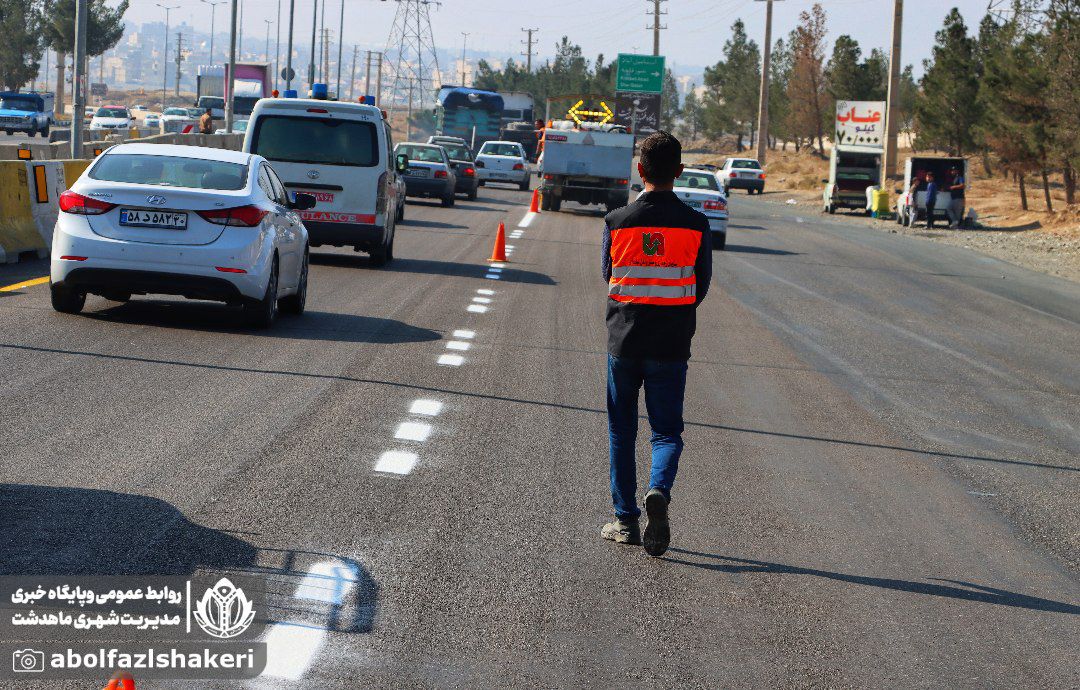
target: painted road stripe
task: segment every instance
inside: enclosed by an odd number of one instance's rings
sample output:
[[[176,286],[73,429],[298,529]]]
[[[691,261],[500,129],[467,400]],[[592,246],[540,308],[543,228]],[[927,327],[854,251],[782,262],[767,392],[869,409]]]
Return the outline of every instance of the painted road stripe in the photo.
[[[404,422],[400,424],[395,432],[395,439],[420,442],[425,442],[430,434],[432,428],[430,424],[418,422]]]
[[[519,221],[518,227],[527,228],[533,221],[537,214],[538,213],[532,212],[527,212],[520,222]]]
[[[476,294],[490,296],[495,294],[495,291],[490,289],[478,289]]]
[[[50,279],[48,275],[43,277],[37,278],[3,287],[0,287],[0,292],[8,292],[15,291],[29,287],[48,283]]]
[[[403,475],[409,474],[415,465],[418,457],[415,453],[399,451],[386,451],[379,457],[374,468],[375,472]]]
[[[478,313],[485,313],[488,309],[488,307],[482,305],[470,304],[467,308],[467,312]]]
[[[487,279],[496,280],[500,280],[501,278],[500,274],[494,273],[489,273],[484,276]]]
[[[471,345],[467,342],[461,341],[449,341],[446,346],[447,349],[461,351],[465,351],[469,349]]]
[[[472,298],[472,303],[483,304],[488,304],[492,302],[492,299],[488,297],[481,297],[477,296]]]
[[[454,338],[463,339],[471,339],[475,337],[475,332],[470,330],[455,330],[452,334]]]
[[[502,263],[492,263],[489,268],[492,269],[499,269],[499,270],[503,269],[505,265]]]
[[[459,366],[464,362],[464,358],[460,355],[444,354],[439,356],[436,364],[447,366]]]
[[[444,403],[439,401],[423,399],[418,399],[413,402],[409,411],[411,414],[415,414],[429,416],[436,416],[440,414]]]

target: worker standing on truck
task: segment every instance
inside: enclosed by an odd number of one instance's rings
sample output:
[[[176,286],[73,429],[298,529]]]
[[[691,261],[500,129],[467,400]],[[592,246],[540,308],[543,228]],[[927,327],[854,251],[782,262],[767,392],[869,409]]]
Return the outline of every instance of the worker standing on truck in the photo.
[[[610,481],[615,520],[602,527],[601,537],[623,544],[642,544],[636,495],[636,441],[638,421],[638,391],[644,386],[646,407],[652,432],[652,458],[649,488],[644,498],[647,521],[643,541],[646,552],[655,557],[666,552],[670,539],[668,504],[683,445],[683,402],[691,341],[696,329],[696,308],[707,294],[712,272],[711,234],[707,217],[683,203],[673,191],[673,182],[682,172],[680,141],[667,132],[659,131],[644,139],[638,169],[646,191],[636,201],[606,214],[603,241],[603,275],[608,284],[607,316],[608,338],[607,404],[610,452]]]
[[[950,227],[954,229],[959,228],[964,214],[966,181],[960,170],[957,166],[953,166],[950,170],[952,181],[948,189],[951,196],[950,204],[947,210],[950,222]]]
[[[926,174],[927,185],[926,190],[926,202],[925,202],[927,218],[927,228],[932,230],[934,221],[934,212],[937,199],[938,187],[934,174],[928,171]]]

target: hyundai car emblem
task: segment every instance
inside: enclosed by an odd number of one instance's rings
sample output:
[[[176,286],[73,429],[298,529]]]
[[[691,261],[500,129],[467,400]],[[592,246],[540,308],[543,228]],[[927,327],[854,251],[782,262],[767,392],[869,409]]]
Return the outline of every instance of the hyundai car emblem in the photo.
[[[308,171],[307,176],[311,179],[317,179],[321,176],[318,170],[312,170]]]
[[[149,195],[145,198],[149,204],[156,205],[165,205],[166,201],[165,197],[158,195]]]

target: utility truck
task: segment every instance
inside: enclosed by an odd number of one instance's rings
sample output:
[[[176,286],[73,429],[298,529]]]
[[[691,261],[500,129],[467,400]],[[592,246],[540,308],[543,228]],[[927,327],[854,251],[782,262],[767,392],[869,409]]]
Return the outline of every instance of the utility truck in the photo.
[[[539,165],[543,210],[559,211],[563,201],[574,201],[584,204],[604,204],[609,212],[629,203],[629,188],[634,152],[634,137],[619,125],[583,123],[576,125],[571,121],[554,121],[545,131]]]
[[[866,188],[879,185],[881,179],[882,151],[881,147],[852,145],[837,145],[831,148],[829,178],[821,181],[826,184],[823,194],[823,211],[830,214],[839,208],[862,210],[869,216],[870,210]]]
[[[0,129],[9,135],[15,132],[25,132],[30,138],[39,134],[48,138],[54,105],[54,97],[52,93],[0,91]]]

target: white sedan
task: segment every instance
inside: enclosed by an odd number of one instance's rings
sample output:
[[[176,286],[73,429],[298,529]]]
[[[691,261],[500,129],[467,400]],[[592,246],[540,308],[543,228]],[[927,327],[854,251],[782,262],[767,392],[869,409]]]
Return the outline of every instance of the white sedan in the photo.
[[[490,182],[501,182],[517,184],[522,191],[528,190],[530,183],[530,174],[525,152],[521,144],[517,142],[507,141],[489,141],[484,143],[476,157],[475,164],[475,171],[481,185]]]
[[[728,219],[727,198],[719,186],[715,174],[708,170],[686,168],[674,184],[674,191],[681,201],[706,215],[713,235],[715,248],[724,249],[726,244],[726,236]]]
[[[268,162],[259,155],[199,147],[133,143],[108,148],[59,199],[60,214],[54,229],[51,257],[51,296],[54,309],[68,314],[81,311],[88,293],[123,302],[133,295],[160,294],[223,302],[242,307],[252,325],[269,327],[280,309],[286,313],[301,314],[305,308],[308,277],[308,234],[296,211],[312,208],[316,200],[309,194],[289,195]]]

